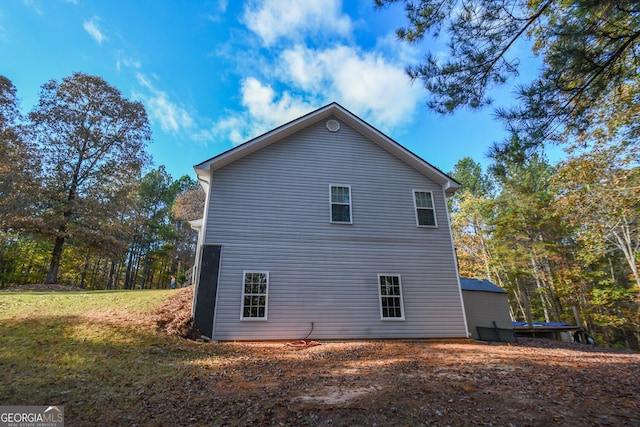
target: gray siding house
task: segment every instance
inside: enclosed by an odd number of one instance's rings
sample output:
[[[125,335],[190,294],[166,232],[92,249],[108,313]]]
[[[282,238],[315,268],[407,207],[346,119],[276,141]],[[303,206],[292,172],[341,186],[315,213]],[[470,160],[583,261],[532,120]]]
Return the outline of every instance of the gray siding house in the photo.
[[[203,334],[217,340],[363,339],[400,338],[468,337],[467,328],[446,202],[446,198],[460,186],[457,182],[336,103],[332,103],[197,165],[194,169],[207,194],[204,218],[194,224],[199,231],[193,310],[195,324]]]

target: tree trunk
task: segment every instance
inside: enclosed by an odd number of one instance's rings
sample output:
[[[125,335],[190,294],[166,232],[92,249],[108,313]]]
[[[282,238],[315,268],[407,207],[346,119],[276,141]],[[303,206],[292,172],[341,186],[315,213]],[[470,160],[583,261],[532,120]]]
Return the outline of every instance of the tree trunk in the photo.
[[[109,275],[108,273],[107,288],[108,290],[112,290],[115,289],[115,280],[116,264],[113,258],[110,262]]]
[[[611,233],[614,238],[610,240],[621,250],[631,270],[637,286],[640,288],[640,275],[636,261],[637,257],[637,245],[634,245],[633,233],[628,225],[630,222],[625,219],[622,226],[618,227],[619,231],[614,229]]]
[[[93,266],[90,283],[90,289],[96,289],[95,285],[99,271],[100,267],[100,260],[96,259]]]
[[[138,244],[138,237],[136,236],[133,241],[129,250],[125,279],[124,288],[129,290],[134,288],[134,280],[133,276],[135,259],[137,258]]]
[[[86,277],[89,267],[89,263],[90,255],[88,251],[85,257],[84,263],[79,286],[82,289],[86,288],[85,287],[85,281]]]
[[[57,278],[65,239],[64,237],[56,237],[56,238],[49,268],[47,275],[45,279],[45,284],[57,284]]]

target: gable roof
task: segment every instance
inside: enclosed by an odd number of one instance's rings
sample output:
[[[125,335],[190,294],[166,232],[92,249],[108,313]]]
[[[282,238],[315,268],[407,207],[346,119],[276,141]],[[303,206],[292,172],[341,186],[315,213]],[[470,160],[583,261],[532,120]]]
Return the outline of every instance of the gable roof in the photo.
[[[334,102],[329,104],[246,142],[194,166],[194,170],[201,182],[208,183],[210,171],[214,171],[299,131],[319,121],[333,117],[337,118],[361,134],[424,175],[441,185],[447,194],[451,195],[462,185],[440,170],[407,149],[386,135],[338,104]]]
[[[460,284],[462,290],[473,291],[481,291],[497,293],[507,293],[507,291],[499,287],[490,281],[486,280],[470,278],[460,278]]]

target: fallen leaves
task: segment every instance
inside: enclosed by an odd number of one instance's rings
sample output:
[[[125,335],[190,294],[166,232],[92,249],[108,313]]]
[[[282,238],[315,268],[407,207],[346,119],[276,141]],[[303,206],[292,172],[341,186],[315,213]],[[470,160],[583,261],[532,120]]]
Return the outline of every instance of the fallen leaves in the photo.
[[[640,353],[525,338],[518,345],[480,344],[470,341],[367,341],[327,342],[293,351],[281,342],[227,343],[198,342],[177,337],[186,335],[191,303],[189,289],[175,291],[154,317],[137,310],[93,310],[82,316],[12,318],[0,323],[4,345],[0,366],[0,404],[64,404],[66,417],[73,426],[110,425],[154,426],[333,425],[365,426],[380,425],[489,425],[504,426],[603,425],[640,425]],[[19,340],[21,331],[28,331],[28,337]]]
[[[220,343],[199,344],[206,354],[222,352],[225,356],[206,363],[207,356],[197,363],[202,367],[200,381],[190,383],[189,387],[199,389],[185,394],[191,397],[182,404],[198,412],[197,422],[214,425],[485,425],[591,425],[640,424],[640,354],[546,340],[522,339],[518,345],[484,345],[468,341],[417,341],[319,342],[304,340],[288,343]],[[179,315],[180,307],[191,307],[187,291],[180,291],[165,304],[165,330],[184,336],[183,329],[171,326],[171,315],[183,326],[185,315]]]

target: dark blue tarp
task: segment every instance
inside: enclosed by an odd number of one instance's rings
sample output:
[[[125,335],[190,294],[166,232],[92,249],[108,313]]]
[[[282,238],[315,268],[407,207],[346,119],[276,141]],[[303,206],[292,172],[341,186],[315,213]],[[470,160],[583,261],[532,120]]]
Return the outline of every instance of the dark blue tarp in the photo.
[[[565,322],[532,322],[533,326],[534,327],[568,327],[572,326],[569,323]],[[526,322],[512,322],[514,328],[515,327],[528,327],[528,323]]]

